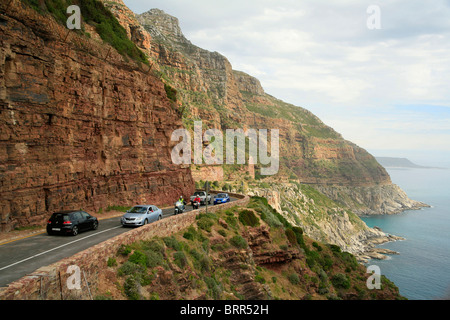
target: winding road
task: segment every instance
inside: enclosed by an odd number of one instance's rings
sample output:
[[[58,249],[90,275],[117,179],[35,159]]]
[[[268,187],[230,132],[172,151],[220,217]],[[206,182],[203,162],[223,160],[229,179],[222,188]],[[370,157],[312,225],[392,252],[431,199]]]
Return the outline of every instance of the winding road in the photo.
[[[128,232],[133,229],[121,227],[120,217],[100,220],[98,229],[81,233],[77,237],[69,236],[50,236],[45,233],[38,234],[27,238],[20,239],[0,245],[0,287],[4,287],[44,266],[50,265],[75,254],[123,233]],[[173,208],[163,209],[163,219],[173,215]],[[186,212],[192,211],[192,207],[188,204]],[[231,197],[232,202],[239,199]]]

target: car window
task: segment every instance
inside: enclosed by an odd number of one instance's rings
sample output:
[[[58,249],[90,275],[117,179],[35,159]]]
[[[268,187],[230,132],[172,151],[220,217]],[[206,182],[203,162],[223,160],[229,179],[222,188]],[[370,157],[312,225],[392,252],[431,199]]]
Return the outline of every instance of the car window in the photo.
[[[60,221],[62,220],[63,221],[69,221],[69,215],[67,214],[59,213],[55,213],[54,215],[53,213],[52,219]]]
[[[147,212],[147,208],[145,207],[134,207],[128,212],[132,213],[145,214]]]
[[[91,218],[90,217],[90,215],[89,214],[85,212],[81,212],[81,216],[85,219]]]
[[[71,219],[76,220],[81,220],[82,218],[81,213],[79,212],[74,212],[76,213],[72,213],[72,215]]]

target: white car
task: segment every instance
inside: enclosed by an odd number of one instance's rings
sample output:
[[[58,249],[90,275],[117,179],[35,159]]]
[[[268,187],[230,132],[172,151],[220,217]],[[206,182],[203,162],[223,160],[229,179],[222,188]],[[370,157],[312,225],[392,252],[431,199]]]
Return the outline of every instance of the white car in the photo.
[[[122,216],[121,221],[122,226],[142,226],[162,219],[162,210],[157,207],[153,205],[140,205],[138,206],[134,206],[132,209],[128,210],[126,214]]]

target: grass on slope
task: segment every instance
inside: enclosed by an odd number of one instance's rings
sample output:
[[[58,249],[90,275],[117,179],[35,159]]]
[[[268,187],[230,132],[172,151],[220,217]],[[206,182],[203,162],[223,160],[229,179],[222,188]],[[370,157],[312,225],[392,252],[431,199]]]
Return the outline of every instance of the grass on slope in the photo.
[[[108,43],[116,49],[121,54],[148,65],[149,63],[148,59],[144,53],[128,38],[126,31],[120,24],[113,14],[98,0],[21,0],[25,3],[29,5],[38,12],[42,14],[51,14],[60,23],[65,25],[69,15],[65,12],[70,5],[79,5],[83,21],[95,27],[102,40]]]

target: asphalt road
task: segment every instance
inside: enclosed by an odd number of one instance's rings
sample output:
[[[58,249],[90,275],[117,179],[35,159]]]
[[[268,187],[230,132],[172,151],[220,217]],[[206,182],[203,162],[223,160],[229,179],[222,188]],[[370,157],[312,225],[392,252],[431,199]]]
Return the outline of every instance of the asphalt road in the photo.
[[[130,231],[132,229],[122,227],[120,221],[120,217],[100,220],[98,229],[81,233],[77,236],[50,236],[46,233],[0,245],[0,287],[4,287],[44,266],[50,265],[75,254],[123,233]],[[163,219],[173,215],[174,209],[163,209]],[[192,206],[186,205],[186,212],[192,211]],[[231,201],[236,201],[236,198],[231,198]]]

